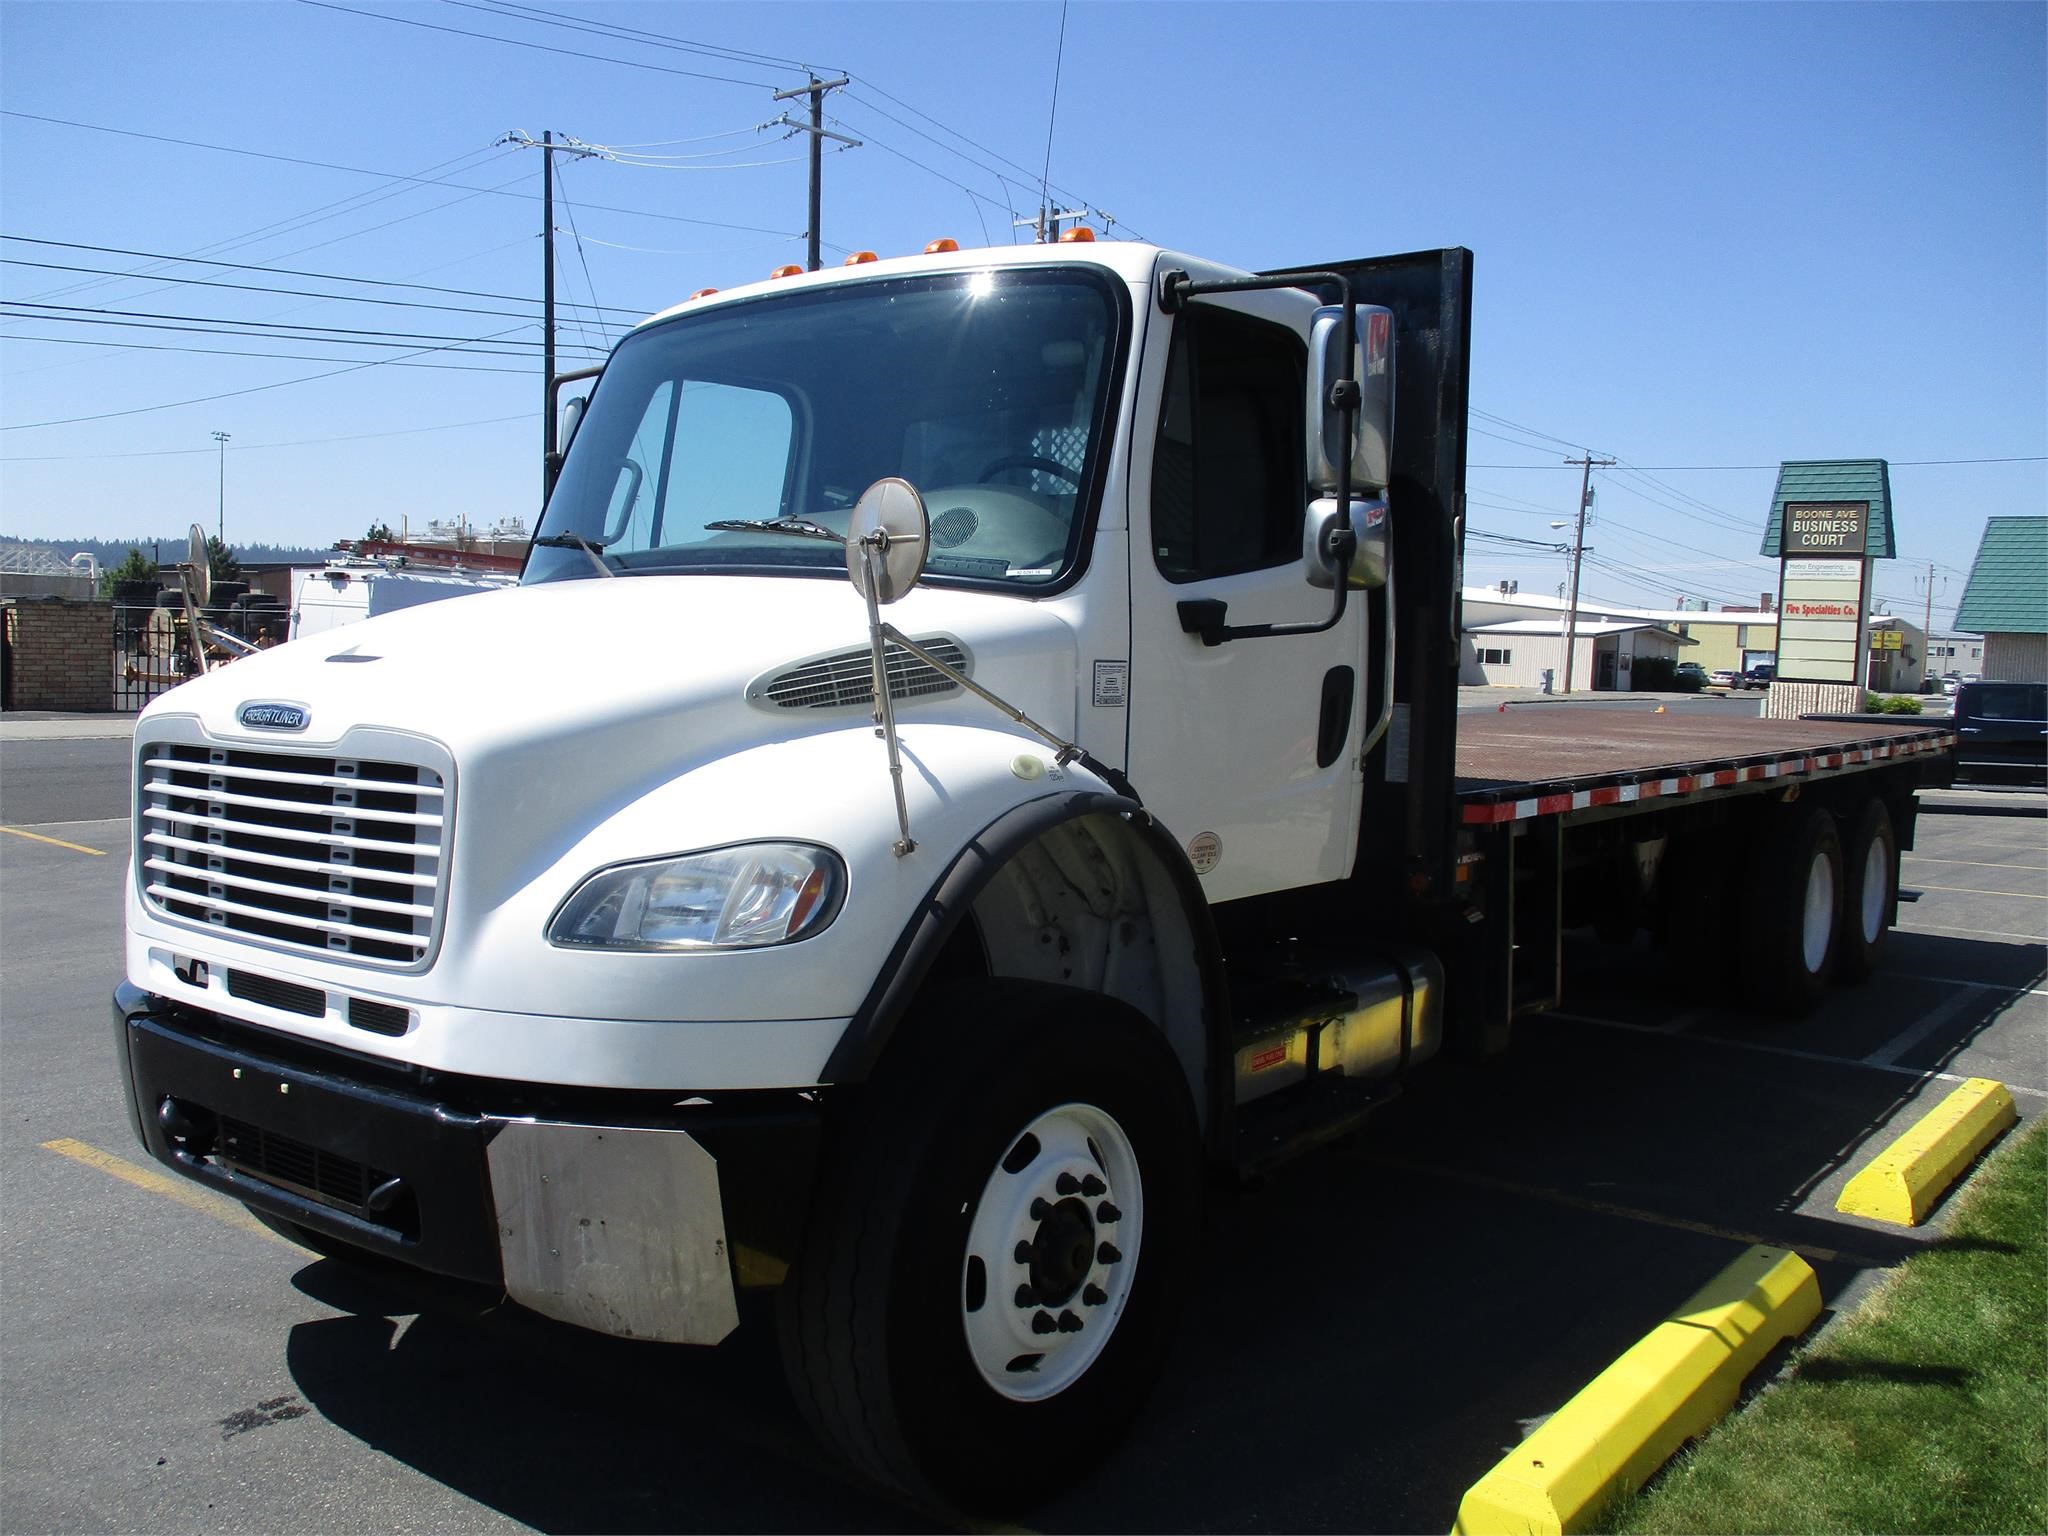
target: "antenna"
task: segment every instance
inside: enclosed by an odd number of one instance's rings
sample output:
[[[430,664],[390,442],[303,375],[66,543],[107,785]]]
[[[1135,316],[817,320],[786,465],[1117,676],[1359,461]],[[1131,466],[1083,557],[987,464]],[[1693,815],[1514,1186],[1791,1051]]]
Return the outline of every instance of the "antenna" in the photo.
[[[1051,214],[1050,221],[1053,227],[1048,231],[1049,187],[1049,171],[1057,109],[1060,76],[1063,63],[1064,37],[1067,19],[1067,0],[1062,0],[1061,20],[1051,103],[1049,114],[1047,145],[1041,179],[1041,205],[1038,229],[1038,239],[1041,244],[1057,240],[1059,214]]]

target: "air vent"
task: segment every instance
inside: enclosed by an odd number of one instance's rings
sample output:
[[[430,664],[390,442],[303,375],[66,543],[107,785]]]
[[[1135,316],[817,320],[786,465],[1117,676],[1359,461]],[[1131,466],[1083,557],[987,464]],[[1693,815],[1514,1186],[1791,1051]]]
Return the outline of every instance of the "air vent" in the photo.
[[[229,993],[236,998],[255,1002],[284,1011],[311,1017],[321,1017],[325,1011],[325,993],[321,990],[239,970],[229,970],[227,984]]]
[[[814,659],[758,680],[749,690],[749,698],[778,709],[873,708],[872,664],[870,651],[864,647]],[[894,701],[950,695],[960,691],[957,684],[900,646],[886,646],[885,658],[890,696]],[[971,676],[971,658],[961,645],[947,636],[920,637],[916,643],[962,674]]]

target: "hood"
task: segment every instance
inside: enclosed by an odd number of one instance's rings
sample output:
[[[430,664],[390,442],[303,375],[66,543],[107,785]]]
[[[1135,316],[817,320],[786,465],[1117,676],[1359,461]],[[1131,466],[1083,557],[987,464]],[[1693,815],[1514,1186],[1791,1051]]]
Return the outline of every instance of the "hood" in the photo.
[[[460,820],[470,831],[516,827],[526,863],[599,815],[704,762],[740,749],[866,724],[865,706],[785,707],[748,695],[749,685],[821,656],[866,649],[866,605],[845,581],[778,577],[642,576],[561,581],[462,596],[341,627],[247,657],[173,689],[149,708],[137,729],[166,714],[193,715],[217,740],[317,752],[361,725],[412,733],[440,742],[455,759]],[[1071,736],[1075,718],[1076,640],[1054,606],[999,595],[921,588],[888,610],[889,620],[912,637],[950,636],[967,651],[970,676],[1055,730]],[[896,701],[899,722],[944,719],[986,724],[997,717],[987,705],[956,689]],[[294,705],[305,712],[302,730],[245,727],[238,716],[249,703]]]

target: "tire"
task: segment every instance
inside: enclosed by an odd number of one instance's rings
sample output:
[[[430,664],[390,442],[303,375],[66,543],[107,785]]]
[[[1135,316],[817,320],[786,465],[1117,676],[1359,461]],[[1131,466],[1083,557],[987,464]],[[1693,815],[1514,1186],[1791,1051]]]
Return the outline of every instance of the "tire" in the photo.
[[[1150,1024],[1123,1006],[1057,986],[978,982],[932,993],[893,1044],[882,1074],[836,1132],[799,1259],[782,1291],[779,1321],[790,1384],[815,1432],[864,1474],[940,1511],[994,1514],[1024,1509],[1084,1475],[1114,1448],[1144,1400],[1168,1350],[1198,1236],[1204,1158],[1179,1062]]]
[[[1895,914],[1899,852],[1891,817],[1883,800],[1874,797],[1866,801],[1849,826],[1844,853],[1845,894],[1841,938],[1837,965],[1839,978],[1850,983],[1866,980],[1880,965]]]
[[[1809,1014],[1825,994],[1833,971],[1843,925],[1843,862],[1839,836],[1832,815],[1822,806],[1796,803],[1763,820],[1751,848],[1743,889],[1741,953],[1746,996],[1761,1011],[1787,1020]]]

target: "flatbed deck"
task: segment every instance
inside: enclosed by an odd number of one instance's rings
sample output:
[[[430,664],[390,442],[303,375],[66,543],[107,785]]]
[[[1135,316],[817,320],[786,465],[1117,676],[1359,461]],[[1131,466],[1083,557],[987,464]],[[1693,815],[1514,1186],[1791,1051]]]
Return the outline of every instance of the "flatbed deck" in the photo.
[[[1945,722],[1882,724],[1837,721],[1718,718],[1548,705],[1458,718],[1456,781],[1465,825],[1480,825],[1734,788],[1745,783],[1863,767],[1952,749],[1957,738]]]

